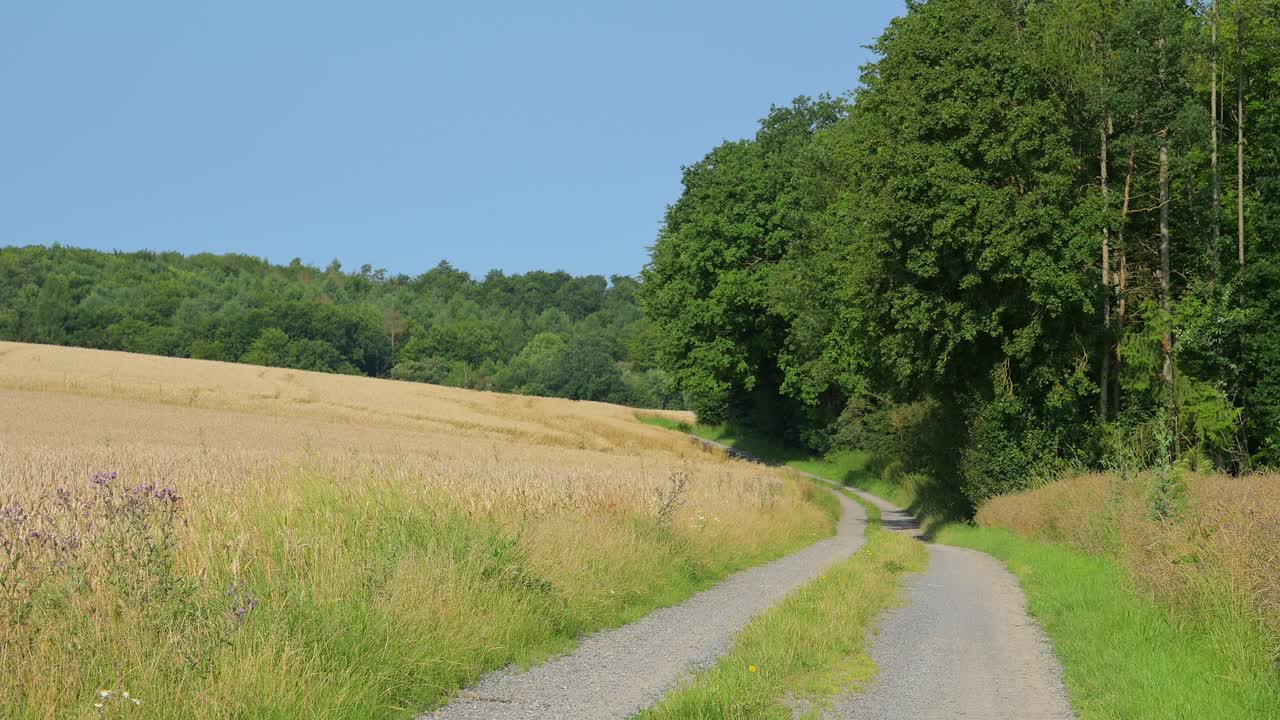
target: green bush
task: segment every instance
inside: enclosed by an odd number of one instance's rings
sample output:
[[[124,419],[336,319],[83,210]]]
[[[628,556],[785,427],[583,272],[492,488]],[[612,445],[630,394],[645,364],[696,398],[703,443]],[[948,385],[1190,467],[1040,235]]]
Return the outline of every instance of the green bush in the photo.
[[[965,443],[959,457],[960,489],[965,498],[975,507],[990,497],[1026,489],[1061,472],[1065,464],[1057,455],[1058,441],[1024,401],[1009,393],[998,393],[994,400],[977,402],[970,408]]]
[[[390,374],[393,379],[399,380],[437,384],[441,384],[448,378],[451,371],[451,363],[441,358],[429,357],[423,360],[403,360],[397,363],[391,370]]]
[[[824,452],[867,451],[877,455],[885,455],[889,446],[891,430],[889,420],[889,408],[862,396],[858,396],[851,399],[839,416],[825,431],[825,445],[816,449]]]
[[[944,424],[942,405],[933,398],[916,402],[894,405],[887,410],[889,431],[878,448],[873,445],[873,449],[890,459],[900,462],[907,472],[927,472],[933,470],[938,458],[945,453],[949,430]]]

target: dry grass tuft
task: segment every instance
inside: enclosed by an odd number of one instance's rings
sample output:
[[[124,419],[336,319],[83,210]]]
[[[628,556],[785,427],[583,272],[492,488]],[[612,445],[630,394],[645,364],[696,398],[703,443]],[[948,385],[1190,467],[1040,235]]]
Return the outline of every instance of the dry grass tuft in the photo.
[[[1172,517],[1156,517],[1150,510],[1149,480],[1143,476],[1127,482],[1113,475],[1092,474],[1053,483],[1032,491],[995,498],[978,510],[977,521],[980,525],[1007,527],[1026,537],[1064,543],[1090,553],[1114,557],[1124,566],[1139,589],[1173,609],[1182,620],[1262,628],[1258,638],[1271,658],[1280,662],[1280,474],[1258,474],[1242,477],[1218,475],[1187,475],[1185,503]],[[1224,633],[1223,637],[1238,637],[1240,633]]]
[[[725,461],[662,429],[637,424],[630,409],[607,405],[472,392],[410,383],[75,349],[0,343],[0,469],[0,674],[0,715],[22,718],[98,717],[107,711],[137,717],[409,717],[507,661],[529,662],[566,647],[581,632],[621,623],[686,596],[729,572],[829,535],[834,520],[813,501],[811,488],[764,467]],[[104,689],[116,691],[103,709],[94,708]],[[143,705],[118,702],[127,688]]]

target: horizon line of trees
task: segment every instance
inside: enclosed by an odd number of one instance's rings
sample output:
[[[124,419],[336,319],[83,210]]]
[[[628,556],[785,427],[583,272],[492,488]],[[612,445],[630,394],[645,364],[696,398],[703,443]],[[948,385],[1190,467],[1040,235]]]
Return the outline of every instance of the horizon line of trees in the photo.
[[[478,389],[603,401],[653,408],[681,407],[681,399],[651,350],[653,330],[635,300],[640,282],[628,276],[582,276],[540,271],[510,275],[495,270],[478,280],[444,262],[419,276],[391,275],[367,265],[347,273],[336,260],[322,270],[296,260],[283,266],[245,255],[183,254],[172,252],[103,252],[56,245],[0,248],[0,340],[23,341],[381,377]]]
[[[1019,489],[1070,466],[1099,467],[1116,462],[1122,444],[1142,462],[1169,456],[1239,472],[1280,458],[1280,0],[918,0],[884,30],[856,91],[845,97],[802,98],[770,111],[754,138],[724,143],[684,171],[682,197],[671,206],[643,276],[642,301],[659,334],[662,362],[702,420],[737,424],[822,451],[873,443],[882,430],[920,440],[897,459],[934,473],[970,507],[993,494]]]

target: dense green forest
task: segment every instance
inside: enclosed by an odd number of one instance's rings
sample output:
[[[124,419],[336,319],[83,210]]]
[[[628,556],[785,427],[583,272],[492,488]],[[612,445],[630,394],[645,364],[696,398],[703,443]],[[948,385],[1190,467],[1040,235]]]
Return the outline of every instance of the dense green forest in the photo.
[[[63,247],[0,248],[0,339],[58,344],[392,378],[473,388],[615,402],[647,407],[670,407],[679,402],[666,372],[656,367],[651,328],[637,304],[638,281],[630,277],[571,276],[563,272],[537,272],[508,276],[494,270],[479,282],[444,262],[418,277],[392,276],[367,266],[354,273],[344,272],[336,261],[323,271],[295,261],[284,267],[244,255],[183,255],[176,253],[108,253]]]
[[[878,58],[864,68],[859,89],[845,97],[802,98],[770,112],[753,139],[724,143],[684,171],[682,196],[669,210],[643,279],[641,298],[658,337],[661,360],[702,420],[733,424],[823,451],[872,446],[905,467],[939,477],[965,506],[1073,468],[1176,460],[1238,471],[1280,461],[1280,1],[1187,2],[1183,0],[914,0],[873,45]]]

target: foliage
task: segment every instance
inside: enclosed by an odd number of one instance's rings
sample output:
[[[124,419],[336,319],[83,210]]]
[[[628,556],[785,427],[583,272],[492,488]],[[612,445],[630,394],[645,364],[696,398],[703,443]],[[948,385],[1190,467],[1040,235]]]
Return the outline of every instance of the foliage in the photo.
[[[726,143],[714,149],[703,160],[683,170],[684,195],[668,210],[662,233],[643,275],[642,299],[658,331],[660,356],[700,416],[710,423],[747,418],[781,427],[787,418],[777,399],[781,382],[776,353],[785,326],[765,301],[765,292],[792,239],[803,208],[793,181],[799,152],[819,130],[835,123],[844,113],[843,102],[824,97],[814,101],[801,97],[790,107],[774,107],[753,140]]]
[[[797,100],[791,108],[773,108],[753,139],[726,143],[685,171],[683,195],[669,211],[648,265],[641,297],[663,348],[661,360],[704,423],[725,422],[821,452],[871,449],[898,472],[925,472],[977,505],[990,496],[1033,486],[1071,466],[1099,466],[1110,428],[1138,432],[1166,412],[1173,455],[1236,470],[1275,458],[1280,444],[1280,339],[1274,319],[1280,310],[1280,83],[1280,11],[1274,0],[1220,1],[1217,46],[1210,43],[1212,16],[1206,4],[1174,0],[1105,3],[935,0],[913,3],[884,32],[850,102]],[[1241,90],[1246,115],[1209,113],[1211,58],[1217,57],[1220,109]],[[912,407],[932,409],[918,431],[893,425],[893,414]],[[1246,263],[1236,260],[1235,202],[1242,199]],[[1246,180],[1240,191],[1232,181],[1240,148]],[[1219,160],[1211,162],[1216,121]]]
[[[478,281],[444,263],[417,277],[391,276],[367,266],[349,274],[335,262],[323,271],[296,261],[283,267],[245,256],[183,255],[175,253],[103,253],[57,246],[0,248],[0,339],[70,345],[346,374],[360,374],[530,394],[559,395],[659,407],[679,407],[682,401],[664,371],[655,368],[648,341],[653,331],[637,305],[638,282],[629,277],[574,277],[560,271],[508,276],[495,271]]]
[[[605,400],[625,394],[625,389],[621,372],[611,356],[607,340],[598,336],[580,335],[569,339],[548,369],[548,386],[554,389],[555,394],[578,400]]]

